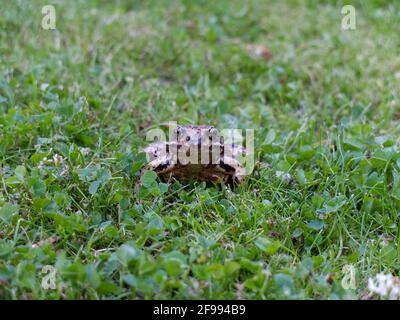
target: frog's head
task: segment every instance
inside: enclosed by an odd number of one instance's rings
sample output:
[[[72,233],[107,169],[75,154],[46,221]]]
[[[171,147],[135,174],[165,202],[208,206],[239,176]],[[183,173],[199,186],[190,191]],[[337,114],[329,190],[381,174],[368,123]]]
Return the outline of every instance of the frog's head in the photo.
[[[215,127],[207,125],[178,125],[176,129],[177,138],[178,142],[183,143],[200,145],[205,142],[214,139],[218,136],[218,131]]]

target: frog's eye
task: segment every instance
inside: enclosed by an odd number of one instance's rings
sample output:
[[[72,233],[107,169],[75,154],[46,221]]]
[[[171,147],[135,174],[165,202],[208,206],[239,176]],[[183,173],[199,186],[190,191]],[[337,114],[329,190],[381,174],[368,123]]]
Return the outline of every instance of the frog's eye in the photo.
[[[190,136],[186,136],[186,141],[190,141],[191,137],[190,139]]]
[[[209,129],[209,139],[210,141],[214,139],[218,136],[218,130],[212,127],[212,128]]]

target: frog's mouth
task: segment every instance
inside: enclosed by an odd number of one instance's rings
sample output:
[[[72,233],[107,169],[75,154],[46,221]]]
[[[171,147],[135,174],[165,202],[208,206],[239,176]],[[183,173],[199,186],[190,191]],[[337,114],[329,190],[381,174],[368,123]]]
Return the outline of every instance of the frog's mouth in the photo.
[[[202,165],[217,164],[221,163],[224,152],[223,147],[219,144],[213,144],[215,145],[207,144],[190,144],[186,145],[181,143],[171,143],[167,145],[166,154],[176,163],[183,165],[195,165],[197,164]]]

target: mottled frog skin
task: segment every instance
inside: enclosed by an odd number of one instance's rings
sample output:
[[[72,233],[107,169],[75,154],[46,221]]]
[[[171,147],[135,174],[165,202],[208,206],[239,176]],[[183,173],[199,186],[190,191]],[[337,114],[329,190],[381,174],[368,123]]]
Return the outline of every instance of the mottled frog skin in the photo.
[[[201,125],[178,125],[174,131],[174,139],[168,142],[154,142],[144,148],[143,150],[151,161],[143,168],[142,173],[149,170],[155,171],[164,182],[173,179],[181,181],[187,181],[192,179],[237,185],[242,181],[245,174],[244,168],[238,158],[240,156],[245,156],[247,152],[245,148],[231,144],[224,144],[217,129],[213,126]]]

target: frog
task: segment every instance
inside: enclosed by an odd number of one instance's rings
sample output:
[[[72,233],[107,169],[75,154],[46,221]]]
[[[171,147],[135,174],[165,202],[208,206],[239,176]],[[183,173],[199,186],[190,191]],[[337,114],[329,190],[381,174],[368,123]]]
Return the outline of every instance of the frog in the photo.
[[[141,150],[147,154],[148,162],[142,170],[142,174],[150,170],[156,172],[162,181],[169,181],[173,179],[184,182],[194,179],[200,181],[210,182],[235,186],[239,185],[244,179],[246,171],[239,158],[246,156],[247,152],[246,148],[232,143],[224,142],[223,137],[220,137],[218,129],[211,125],[177,125],[173,132],[173,137],[168,141],[158,141],[151,143]]]

